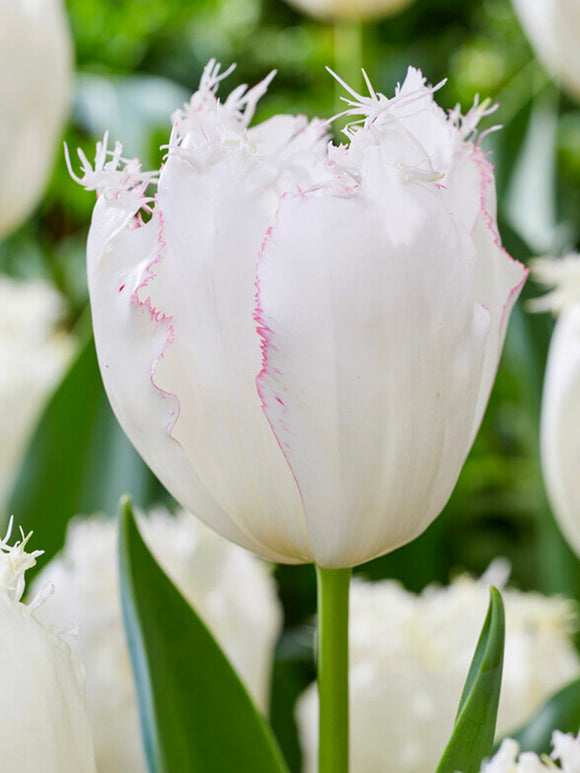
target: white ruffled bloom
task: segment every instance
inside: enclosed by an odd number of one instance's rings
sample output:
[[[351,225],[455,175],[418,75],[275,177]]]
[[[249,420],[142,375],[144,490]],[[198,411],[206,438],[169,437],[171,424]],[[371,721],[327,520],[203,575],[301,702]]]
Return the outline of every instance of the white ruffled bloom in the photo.
[[[288,0],[288,2],[299,10],[319,19],[327,20],[334,19],[338,20],[355,19],[365,20],[382,18],[396,14],[411,4],[415,0]]]
[[[25,552],[27,538],[8,546],[12,521],[6,538],[0,541],[0,690],[0,766],[3,773],[89,773],[96,771],[91,736],[84,700],[84,678],[82,667],[72,656],[68,645],[54,627],[43,625],[36,617],[36,605],[44,602],[51,589],[44,589],[29,606],[21,602],[25,584],[24,572],[36,564],[36,559],[43,551]]]
[[[580,5],[577,0],[512,0],[524,30],[541,62],[550,74],[576,97],[580,100]]]
[[[130,661],[123,629],[119,588],[117,548],[117,523],[102,517],[74,520],[69,527],[64,552],[49,563],[36,580],[37,588],[50,581],[58,589],[45,613],[46,619],[59,626],[77,623],[80,631],[72,647],[86,668],[88,712],[93,732],[98,770],[102,773],[138,773],[147,769],[142,749],[137,706]],[[281,608],[269,569],[260,560],[217,536],[184,511],[173,517],[161,508],[138,520],[142,534],[163,569],[209,627],[260,708],[267,711],[273,651],[281,626]]]
[[[552,310],[559,315],[551,339],[544,380],[540,432],[540,446],[543,477],[551,507],[562,531],[574,550],[580,555],[580,434],[578,430],[580,423],[580,256],[569,255],[562,259],[539,259],[534,262],[534,272],[536,280],[553,288],[547,295],[534,301],[534,309],[539,310]]]
[[[313,562],[325,567],[353,566],[390,551],[418,536],[445,507],[480,424],[494,379],[509,315],[528,272],[501,249],[495,218],[496,204],[492,168],[472,136],[484,109],[477,106],[463,118],[457,109],[448,116],[437,106],[421,72],[411,68],[392,100],[371,90],[368,98],[349,90],[349,115],[360,117],[345,130],[349,145],[333,146],[326,135],[327,123],[281,114],[248,129],[256,104],[273,76],[248,91],[241,85],[222,103],[216,98],[220,67],[211,61],[191,102],[175,115],[168,155],[153,199],[146,194],[157,173],[142,173],[138,160],[123,160],[120,145],[112,153],[99,143],[94,170],[82,153],[83,185],[98,194],[87,247],[88,277],[97,350],[105,387],[118,420],[141,455],[180,503],[225,537],[270,559],[288,563]]]
[[[495,756],[488,762],[483,764],[481,773],[552,773],[559,770],[563,773],[580,773],[580,740],[572,735],[554,731],[552,738],[553,751],[550,758],[544,756],[540,757],[534,753],[530,752],[519,753],[519,744],[512,739],[505,739]],[[556,766],[552,760],[560,761],[560,767]]]
[[[3,0],[0,4],[0,169],[0,239],[29,214],[44,189],[58,146],[58,141],[67,113],[72,87],[72,46],[62,0]]]
[[[2,365],[0,372],[0,470],[0,513],[9,492],[31,432],[47,397],[58,381],[71,354],[73,346],[70,338],[57,331],[57,325],[63,314],[63,300],[49,283],[41,280],[31,281],[19,281],[0,275],[0,358]]]
[[[395,580],[370,583],[357,580],[352,581],[350,631],[351,770],[357,773],[424,773],[435,770],[451,733],[461,694],[489,603],[489,580],[501,585],[503,568],[496,563],[478,582],[464,575],[446,587],[430,586],[420,595],[409,593]],[[502,592],[506,614],[506,640],[504,670],[497,728],[499,736],[516,729],[528,719],[550,694],[580,674],[580,662],[572,641],[575,618],[572,602],[506,589]],[[297,715],[307,771],[316,771],[318,698],[315,685],[311,685],[297,703]]]

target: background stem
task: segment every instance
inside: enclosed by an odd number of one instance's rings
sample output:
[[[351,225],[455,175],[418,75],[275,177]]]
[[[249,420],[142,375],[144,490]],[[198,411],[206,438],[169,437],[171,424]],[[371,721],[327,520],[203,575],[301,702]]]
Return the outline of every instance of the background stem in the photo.
[[[347,21],[337,21],[334,25],[334,71],[357,92],[362,88],[362,78],[361,69],[363,65],[362,58],[362,25],[357,19]],[[336,100],[340,109],[344,109],[345,105],[340,99],[341,96],[347,96],[341,84],[335,83]]]
[[[349,586],[351,569],[326,569],[316,566],[317,582],[318,622],[317,658],[319,702],[319,773],[348,773],[349,760],[348,663],[348,620]]]

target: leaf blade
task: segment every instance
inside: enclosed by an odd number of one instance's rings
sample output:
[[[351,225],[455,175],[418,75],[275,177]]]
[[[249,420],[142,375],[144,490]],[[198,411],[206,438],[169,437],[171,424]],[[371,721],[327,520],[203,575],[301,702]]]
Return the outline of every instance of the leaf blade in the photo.
[[[122,504],[120,554],[123,615],[136,681],[146,754],[150,771],[170,773],[216,770],[235,770],[241,773],[287,773],[287,769],[270,728],[254,706],[244,686],[203,623],[161,570],[140,536],[130,503],[127,498]]]
[[[505,620],[502,599],[498,591],[492,586],[490,590],[490,602],[487,614],[469,671],[461,698],[453,732],[437,769],[436,773],[479,773],[482,761],[492,753],[502,675],[505,634]]]

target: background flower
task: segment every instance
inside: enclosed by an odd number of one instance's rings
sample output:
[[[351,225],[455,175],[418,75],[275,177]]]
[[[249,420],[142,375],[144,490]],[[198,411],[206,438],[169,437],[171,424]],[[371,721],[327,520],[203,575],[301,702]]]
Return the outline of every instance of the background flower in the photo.
[[[53,162],[69,105],[72,77],[72,46],[61,0],[44,0],[40,2],[29,2],[25,0],[3,0],[0,6],[0,169],[0,239],[29,214],[42,192]]]
[[[0,744],[3,772],[20,773],[31,771],[90,773],[95,770],[95,766],[91,735],[84,700],[84,679],[81,665],[72,657],[69,646],[54,627],[44,625],[36,618],[35,605],[49,594],[50,587],[42,589],[37,599],[27,606],[20,601],[24,588],[24,572],[35,564],[42,551],[28,553],[24,550],[26,539],[15,543],[12,547],[7,544],[10,534],[10,528],[7,537],[0,542],[0,678],[2,686],[0,693]]]
[[[523,27],[540,61],[550,74],[576,97],[580,100],[580,52],[578,44],[580,37],[580,7],[576,0],[512,0]]]
[[[288,0],[291,5],[308,14],[321,19],[371,19],[391,16],[411,4],[415,0]]]
[[[2,365],[0,372],[0,470],[0,512],[2,511],[32,429],[39,416],[48,395],[61,376],[72,352],[73,343],[71,338],[57,329],[64,310],[63,300],[51,284],[44,280],[20,281],[0,275],[0,358]]]
[[[447,587],[429,586],[419,595],[409,593],[394,581],[370,583],[354,579],[351,589],[350,650],[351,730],[351,769],[357,773],[420,773],[435,769],[451,733],[459,701],[487,608],[490,582],[501,584],[508,573],[499,561],[478,581],[462,575]],[[506,613],[506,649],[497,728],[498,737],[516,729],[533,714],[550,694],[580,674],[580,662],[571,637],[578,625],[573,602],[507,588],[502,591]],[[297,704],[297,717],[305,758],[305,771],[315,771],[317,751],[317,686],[311,685]]]
[[[540,282],[554,288],[547,295],[534,301],[534,308],[541,310],[551,309],[559,315],[552,335],[544,380],[541,420],[541,460],[545,486],[553,512],[564,534],[576,552],[580,555],[580,478],[579,474],[580,438],[578,431],[580,424],[580,256],[570,255],[563,259],[542,259],[534,262],[535,277]]]
[[[544,758],[540,759],[535,753],[525,752],[518,755],[519,749],[517,742],[512,739],[505,739],[497,753],[487,764],[483,764],[481,773],[542,773],[561,769],[565,773],[575,773],[580,767],[580,741],[571,734],[564,734],[557,731],[553,733],[552,741],[553,751],[551,755],[552,760],[558,760],[561,764],[561,768],[557,767],[549,760]]]
[[[98,770],[104,773],[119,773],[147,771],[142,749],[137,707],[130,662],[122,622],[119,589],[116,521],[94,517],[71,522],[64,551],[42,570],[33,587],[40,588],[49,581],[58,589],[50,604],[38,611],[43,618],[58,626],[78,624],[79,631],[73,649],[86,668],[88,710],[93,733]],[[269,567],[253,556],[222,539],[184,512],[174,516],[159,508],[140,518],[141,533],[164,570],[207,624],[247,687],[258,706],[266,713],[268,707],[273,651],[281,626],[281,609]]]
[[[350,91],[349,114],[359,118],[346,131],[350,146],[328,144],[323,123],[279,115],[252,128],[247,126],[271,76],[250,90],[239,86],[222,104],[214,95],[224,75],[212,60],[189,104],[175,115],[168,156],[154,200],[146,194],[157,173],[143,172],[137,159],[123,159],[121,147],[98,146],[94,170],[81,153],[83,186],[99,194],[86,249],[95,338],[102,375],[113,410],[132,442],[176,499],[224,536],[271,559],[286,562],[314,562],[327,567],[353,566],[388,552],[418,536],[440,512],[449,497],[480,424],[495,375],[508,317],[528,272],[501,249],[495,221],[495,193],[492,169],[479,147],[470,141],[485,110],[476,106],[463,118],[457,109],[448,116],[437,106],[422,74],[411,68],[392,101],[372,90],[367,98]],[[153,213],[146,223],[138,213]]]

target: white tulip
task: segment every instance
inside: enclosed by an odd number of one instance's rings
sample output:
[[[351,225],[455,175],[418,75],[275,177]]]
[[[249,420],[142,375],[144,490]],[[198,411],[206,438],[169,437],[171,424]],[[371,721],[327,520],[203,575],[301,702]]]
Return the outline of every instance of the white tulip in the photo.
[[[580,256],[569,255],[562,259],[541,259],[534,262],[534,272],[537,280],[554,288],[550,293],[534,302],[536,310],[550,309],[559,315],[552,335],[544,379],[541,416],[540,443],[542,470],[547,493],[554,514],[562,531],[572,547],[580,556],[580,437],[578,430],[580,419]]]
[[[430,586],[420,595],[409,593],[396,581],[369,583],[354,579],[351,589],[350,649],[351,769],[354,773],[424,773],[435,770],[452,731],[459,701],[489,602],[489,580],[501,585],[503,568],[496,564],[478,581],[462,575],[447,587]],[[580,661],[572,640],[576,620],[572,603],[560,598],[548,598],[535,593],[522,593],[508,588],[503,591],[506,619],[505,660],[497,728],[499,737],[521,726],[553,692],[580,675]],[[298,701],[297,716],[305,759],[305,771],[316,771],[317,743],[317,685],[312,685]]]
[[[386,17],[396,14],[411,4],[415,0],[288,0],[288,2],[299,10],[319,19],[328,20],[338,20],[353,19],[366,20]]]
[[[62,0],[3,0],[0,4],[0,168],[0,239],[29,215],[44,189],[58,146],[58,142],[68,110],[72,84],[72,46]]]
[[[0,513],[5,504],[32,430],[48,396],[62,375],[73,349],[73,341],[56,327],[64,312],[62,299],[53,287],[45,280],[19,281],[0,275],[0,358],[3,364],[0,370],[0,468]]]
[[[3,773],[90,773],[96,770],[91,735],[84,700],[84,677],[81,666],[71,655],[70,648],[55,628],[43,625],[35,616],[35,604],[42,601],[44,593],[28,606],[20,601],[24,588],[24,572],[35,564],[40,551],[28,553],[24,550],[27,539],[8,546],[9,529],[7,537],[0,541],[0,703],[0,767]]]
[[[88,241],[88,275],[96,345],[105,387],[118,420],[142,456],[180,503],[227,538],[272,560],[340,568],[368,561],[414,539],[433,521],[447,502],[478,429],[494,379],[509,314],[528,272],[501,249],[495,218],[496,203],[492,168],[473,136],[483,109],[448,116],[437,106],[421,72],[411,68],[392,100],[370,89],[369,98],[350,92],[351,115],[362,117],[345,130],[349,146],[329,143],[325,123],[281,114],[248,129],[254,109],[272,76],[250,90],[238,86],[222,104],[214,94],[225,74],[211,61],[191,102],[173,117],[173,130],[155,198],[146,194],[157,173],[142,172],[138,161],[99,144],[94,170],[83,155],[83,185],[98,194]]]
[[[524,30],[541,62],[550,74],[576,97],[580,100],[580,3],[576,0],[512,0]]]
[[[78,624],[79,632],[72,648],[86,668],[88,712],[93,732],[98,770],[102,773],[144,773],[147,769],[142,747],[136,698],[129,656],[124,635],[119,588],[116,523],[103,517],[73,520],[69,528],[64,552],[48,564],[36,581],[38,588],[48,581],[56,586],[57,592],[46,609],[40,610],[45,619],[60,626]],[[174,517],[164,510],[157,510],[138,520],[143,536],[164,570],[208,626],[262,711],[267,711],[274,647],[281,628],[281,608],[269,568],[254,556],[224,540],[183,511]]]
[[[495,756],[488,762],[483,764],[481,773],[553,773],[559,769],[564,773],[580,773],[580,739],[570,734],[564,734],[556,730],[552,737],[553,752],[551,758],[560,762],[561,766],[557,767],[553,762],[532,752],[526,752],[519,754],[519,747],[517,742],[512,739],[505,739]]]

